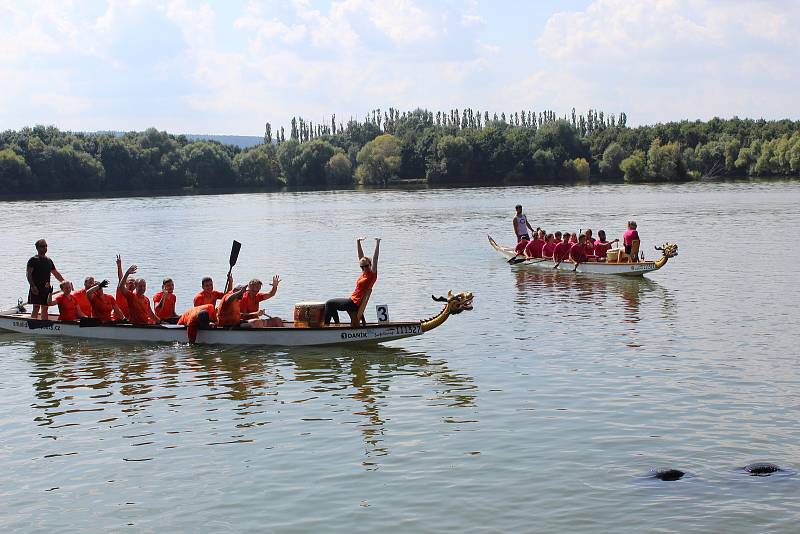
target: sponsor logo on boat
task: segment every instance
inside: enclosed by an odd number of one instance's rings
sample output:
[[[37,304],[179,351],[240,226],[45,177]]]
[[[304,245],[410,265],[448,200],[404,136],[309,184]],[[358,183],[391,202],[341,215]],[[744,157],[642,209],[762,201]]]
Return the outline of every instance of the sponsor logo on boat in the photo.
[[[341,339],[346,339],[367,338],[367,332],[363,331],[359,332],[342,332],[341,335]]]
[[[635,265],[631,266],[631,271],[648,271],[654,269],[654,265],[650,264],[645,264],[641,265]]]

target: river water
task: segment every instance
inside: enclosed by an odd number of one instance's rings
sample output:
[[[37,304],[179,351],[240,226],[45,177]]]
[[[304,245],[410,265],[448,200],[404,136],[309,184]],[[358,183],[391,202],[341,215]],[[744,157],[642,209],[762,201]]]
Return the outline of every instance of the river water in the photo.
[[[175,279],[179,309],[187,305],[207,273],[222,286],[232,238],[244,243],[234,274],[237,279],[283,277],[277,297],[264,303],[269,313],[290,317],[294,302],[349,295],[358,272],[354,236],[382,236],[379,276],[370,304],[387,304],[392,320],[428,318],[441,308],[429,296],[473,290],[476,307],[426,335],[373,348],[239,348],[109,344],[77,340],[40,340],[16,334],[0,334],[0,530],[7,532],[156,532],[265,531],[433,532],[795,532],[800,514],[800,459],[797,285],[798,250],[792,231],[800,225],[800,184],[793,182],[762,183],[326,192],[2,202],[4,241],[0,264],[0,302],[10,304],[25,293],[24,266],[37,238],[46,237],[59,271],[79,284],[85,274],[115,279],[114,254],[138,265],[153,294],[165,275]],[[537,271],[523,265],[509,266],[488,247],[486,233],[509,243],[514,204],[521,202],[533,223],[553,230],[602,229],[619,237],[628,218],[637,219],[646,255],[665,241],[678,241],[680,255],[641,281]],[[788,469],[781,476],[749,477],[738,469],[754,461],[771,461]],[[658,466],[686,470],[684,479],[669,483],[644,476]]]

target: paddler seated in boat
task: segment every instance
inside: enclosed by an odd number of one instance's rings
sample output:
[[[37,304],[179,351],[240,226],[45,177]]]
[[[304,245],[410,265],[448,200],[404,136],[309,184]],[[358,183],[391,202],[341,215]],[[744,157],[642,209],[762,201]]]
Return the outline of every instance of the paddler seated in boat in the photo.
[[[130,275],[136,273],[138,269],[136,265],[131,265],[124,274],[118,285],[117,290],[123,296],[126,301],[129,312],[127,316],[132,324],[139,325],[150,325],[160,323],[160,319],[152,311],[149,298],[145,295],[146,287],[146,281],[142,278],[137,279],[135,285],[135,291],[130,291],[127,286],[128,279]]]
[[[231,291],[224,295],[216,307],[217,323],[217,327],[239,327],[243,321],[257,318],[265,313],[263,309],[256,312],[241,313],[241,299],[248,286],[238,285]]]
[[[162,321],[174,324],[177,320],[178,316],[175,311],[176,297],[174,294],[174,281],[170,278],[165,278],[162,283],[162,290],[154,295],[153,299],[155,315]]]
[[[575,271],[579,265],[579,264],[588,262],[588,257],[585,250],[586,239],[585,235],[581,234],[578,238],[578,242],[573,244],[570,249],[569,256],[570,260],[575,263]]]
[[[213,328],[213,324],[216,320],[216,311],[213,304],[204,304],[190,308],[178,318],[177,324],[186,326],[187,336],[190,343],[194,344],[196,341],[198,330],[203,330]]]
[[[524,251],[524,255],[529,258],[542,258],[542,251],[545,244],[545,235],[543,230],[538,230],[534,235],[532,240],[527,244]]]
[[[92,308],[87,296],[88,289],[95,285],[95,279],[91,276],[87,276],[84,281],[84,287],[81,289],[73,292],[73,296],[75,297],[82,311],[86,317],[92,317]]]
[[[628,228],[623,235],[624,254],[627,262],[638,262],[638,254],[640,242],[639,234],[638,234],[636,221],[632,220],[627,223]]]
[[[202,290],[194,297],[193,302],[195,307],[206,304],[210,304],[216,306],[218,300],[222,298],[224,294],[230,291],[233,286],[233,280],[231,275],[229,273],[224,292],[214,290],[213,279],[208,276],[202,278],[201,284]]]
[[[109,284],[108,280],[103,280],[87,289],[86,294],[88,300],[92,308],[92,317],[97,319],[102,323],[107,323],[124,320],[125,316],[112,296],[104,293],[104,290]]]
[[[523,254],[526,247],[529,243],[529,237],[525,233],[517,243],[515,247],[515,254],[519,255]]]
[[[542,249],[542,258],[552,259],[553,257],[554,251],[556,244],[554,241],[554,234],[546,234],[544,243]]]
[[[585,251],[588,257],[589,261],[594,261],[594,244],[593,233],[591,229],[586,229],[583,234],[585,237]]]
[[[349,298],[337,298],[328,300],[325,304],[324,325],[329,325],[332,319],[337,326],[339,323],[338,311],[345,311],[354,316],[358,311],[362,301],[367,292],[371,290],[375,283],[378,275],[377,270],[380,244],[381,238],[375,238],[375,247],[372,259],[366,257],[363,253],[361,242],[367,238],[362,237],[357,239],[357,251],[359,259],[359,266],[361,270],[361,274],[357,280],[355,289]],[[357,318],[350,323],[353,327],[357,326]]]
[[[271,290],[268,292],[259,292],[262,287],[262,283],[259,279],[255,278],[248,283],[247,288],[242,297],[240,308],[242,314],[256,312],[259,310],[259,302],[272,298],[276,293],[281,280],[278,275],[274,275],[272,281]],[[257,328],[272,326],[279,327],[283,326],[283,320],[279,317],[268,317],[264,319],[255,319],[249,326]]]
[[[607,251],[611,249],[614,243],[618,243],[620,239],[616,239],[613,241],[607,241],[606,234],[604,230],[600,230],[598,233],[598,239],[595,240],[594,245],[594,254],[597,258],[597,261],[606,261],[606,257]]]
[[[48,305],[57,305],[59,310],[59,321],[76,321],[86,316],[81,310],[77,300],[72,293],[74,287],[70,281],[65,280],[60,283],[61,293],[53,298],[52,295]]]
[[[558,266],[561,262],[567,260],[569,257],[569,252],[571,248],[570,239],[570,234],[567,232],[562,235],[562,241],[556,244],[553,252],[554,268]]]
[[[534,231],[527,219],[526,215],[523,214],[522,206],[518,204],[515,206],[516,214],[513,220],[514,231],[517,238],[517,242],[521,241],[524,237],[525,240],[531,240],[528,231]]]

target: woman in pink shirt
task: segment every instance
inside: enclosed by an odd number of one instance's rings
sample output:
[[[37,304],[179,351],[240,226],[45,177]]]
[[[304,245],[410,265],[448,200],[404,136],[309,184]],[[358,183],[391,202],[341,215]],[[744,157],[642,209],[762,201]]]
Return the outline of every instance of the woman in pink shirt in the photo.
[[[545,238],[544,244],[542,248],[542,257],[548,259],[552,259],[555,246],[553,234],[547,234]]]
[[[606,235],[603,229],[598,232],[598,239],[594,243],[594,255],[597,257],[598,261],[605,261],[608,250],[612,249],[613,243],[619,242],[618,238],[610,242],[606,240]]]
[[[631,257],[634,242],[638,242],[640,240],[639,235],[637,231],[637,222],[632,220],[627,223],[628,228],[623,235],[623,242],[626,256],[628,256],[631,261],[636,261],[636,257]]]

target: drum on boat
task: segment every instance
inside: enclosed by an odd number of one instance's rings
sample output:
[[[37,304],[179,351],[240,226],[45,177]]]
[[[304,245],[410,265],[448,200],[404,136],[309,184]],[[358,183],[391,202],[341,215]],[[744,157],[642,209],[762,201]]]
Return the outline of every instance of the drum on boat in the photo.
[[[295,327],[311,328],[322,327],[324,319],[325,303],[319,302],[300,302],[295,304],[294,311],[294,319]]]

